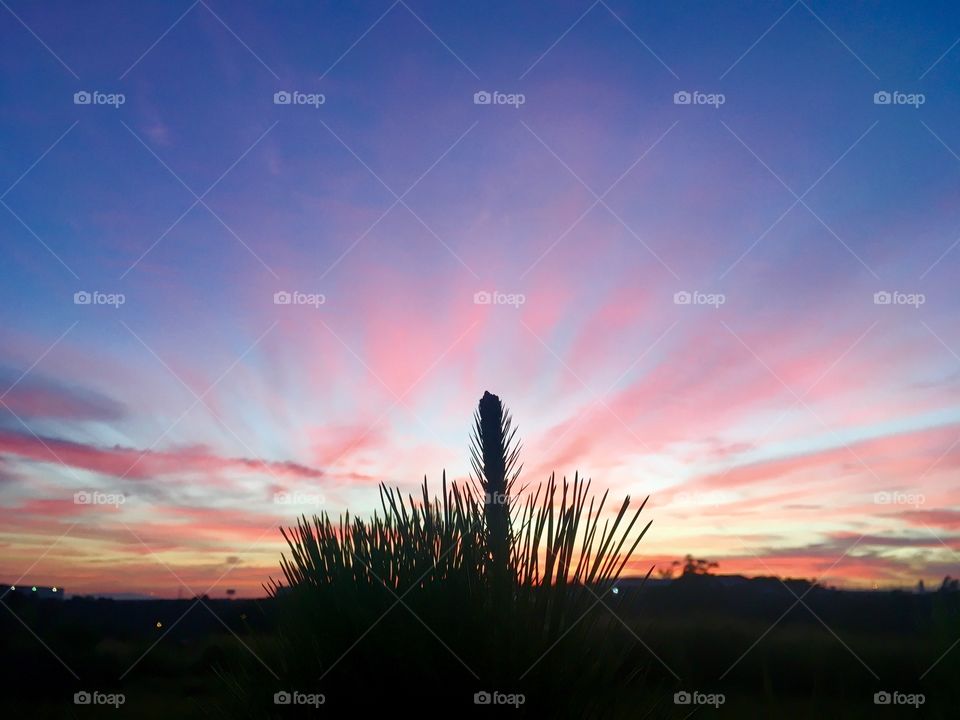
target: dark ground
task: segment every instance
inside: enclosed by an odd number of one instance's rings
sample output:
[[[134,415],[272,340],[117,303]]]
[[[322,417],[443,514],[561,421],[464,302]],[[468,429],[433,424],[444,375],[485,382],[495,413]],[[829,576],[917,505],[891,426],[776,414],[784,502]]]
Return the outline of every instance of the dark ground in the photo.
[[[601,716],[620,717],[813,718],[960,717],[960,645],[950,650],[960,637],[960,592],[846,592],[793,583],[788,590],[777,580],[732,581],[721,576],[692,578],[641,589],[628,580],[604,600],[639,638],[634,655],[638,676],[622,686],[617,705]],[[65,601],[24,599],[8,596],[0,613],[0,652],[4,658],[0,702],[4,717],[45,718],[131,717],[144,718],[238,717],[238,706],[233,684],[238,681],[265,697],[285,688],[283,660],[274,653],[280,609],[276,600],[220,600],[116,601],[73,598]],[[467,675],[460,685],[410,687],[400,708],[426,718],[496,715],[539,717],[536,690],[527,695],[521,708],[475,706],[467,688],[485,689]],[[377,699],[378,688],[390,686],[381,677],[350,677],[334,682],[331,678],[309,690],[325,695],[324,705],[298,709],[300,716],[357,717]],[[123,693],[122,706],[75,705],[74,692]],[[674,704],[674,693],[724,694],[721,707]],[[921,706],[874,704],[874,693],[923,694]],[[379,627],[359,643],[389,642],[389,638],[376,638]],[[425,627],[421,642],[443,648]],[[457,673],[457,660],[451,656],[443,673]],[[276,717],[286,716],[291,709],[276,705]],[[524,692],[526,683],[521,682],[507,692]],[[396,679],[404,678],[404,668],[398,666]]]

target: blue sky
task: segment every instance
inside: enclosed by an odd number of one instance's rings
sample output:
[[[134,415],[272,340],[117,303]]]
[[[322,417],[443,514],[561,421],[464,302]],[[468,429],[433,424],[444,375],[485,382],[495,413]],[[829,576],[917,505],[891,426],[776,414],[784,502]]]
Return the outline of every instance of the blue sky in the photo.
[[[213,584],[223,572],[250,593],[276,568],[279,524],[292,514],[277,494],[308,495],[330,513],[371,510],[380,480],[411,489],[424,475],[465,477],[470,412],[485,388],[502,394],[521,426],[530,481],[579,469],[616,493],[651,494],[655,524],[642,562],[668,561],[689,551],[716,559],[731,572],[799,574],[853,584],[903,584],[957,572],[960,360],[955,281],[960,255],[958,91],[960,12],[950,3],[389,3],[32,3],[7,0],[0,10],[0,231],[6,258],[0,269],[0,506],[9,525],[2,574],[91,590],[132,589],[175,595],[177,584],[158,559],[193,584]],[[123,496],[122,507],[77,504],[77,491]],[[123,95],[123,104],[75,104],[77,92]],[[275,104],[275,92],[323,96],[312,104]],[[106,561],[125,568],[124,578],[102,579],[97,569]],[[277,305],[278,291],[324,300]],[[503,103],[475,104],[477,92],[499,93]]]

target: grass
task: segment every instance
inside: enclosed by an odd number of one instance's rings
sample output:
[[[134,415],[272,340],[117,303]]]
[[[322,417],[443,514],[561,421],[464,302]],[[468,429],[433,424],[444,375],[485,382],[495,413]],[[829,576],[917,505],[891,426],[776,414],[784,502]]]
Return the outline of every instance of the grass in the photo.
[[[960,669],[960,646],[947,653],[960,634],[960,593],[860,593],[825,590],[812,592],[804,601],[882,678],[876,682],[842,644],[803,608],[796,608],[770,631],[770,626],[795,600],[784,590],[776,595],[755,587],[719,590],[686,582],[636,591],[621,582],[617,612],[650,648],[682,678],[677,682],[644,646],[634,645],[624,664],[643,673],[594,707],[574,695],[591,691],[583,686],[558,689],[548,676],[552,652],[563,653],[564,639],[520,684],[528,696],[526,705],[509,715],[541,717],[686,718],[690,710],[673,705],[673,693],[681,689],[723,692],[727,702],[718,710],[703,708],[693,717],[874,718],[954,718],[960,695],[955,679]],[[186,600],[116,602],[88,600],[25,602],[13,608],[38,636],[83,678],[76,682],[45,647],[7,611],[0,612],[0,651],[9,661],[0,677],[1,705],[11,717],[62,718],[124,717],[165,718],[286,717],[290,712],[272,705],[272,692],[299,682],[286,674],[302,660],[287,656],[291,623],[287,597],[254,601],[209,600],[210,607],[238,636],[234,637],[212,614],[197,606],[144,656],[159,636],[151,621],[160,616],[169,627],[191,604]],[[438,680],[461,676],[474,679],[402,606],[396,607],[354,649],[358,650],[373,639],[375,648],[395,637],[389,623],[411,621],[408,638],[416,646],[408,657],[399,649],[394,673],[432,648],[441,670],[400,691],[390,704],[402,712],[412,705],[424,715],[471,716],[472,695],[444,691]],[[354,717],[374,700],[352,702],[348,689],[370,696],[384,679],[367,674],[343,685],[329,682],[339,674],[339,667],[320,684],[328,695],[327,708],[304,714]],[[126,705],[118,711],[73,706],[72,693],[91,688],[126,693]],[[924,692],[927,700],[921,710],[874,707],[871,696],[881,689]],[[762,639],[721,682],[720,675],[762,635]],[[539,681],[553,688],[554,697],[542,698]],[[251,649],[281,677],[279,681],[250,653]],[[543,705],[571,703],[548,714]],[[920,676],[942,655],[942,660],[920,681]],[[577,668],[579,660],[571,653],[564,658]],[[118,678],[140,659],[134,670],[118,682]],[[624,629],[608,612],[604,619]]]

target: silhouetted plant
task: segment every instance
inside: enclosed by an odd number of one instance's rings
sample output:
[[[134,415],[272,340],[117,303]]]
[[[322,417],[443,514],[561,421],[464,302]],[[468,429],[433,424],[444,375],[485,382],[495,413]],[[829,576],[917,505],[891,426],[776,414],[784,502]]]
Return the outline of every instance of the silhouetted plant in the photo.
[[[373,673],[381,679],[377,692],[389,694],[387,687],[432,683],[435,690],[468,705],[477,690],[521,691],[535,695],[540,712],[553,703],[569,711],[575,698],[586,707],[609,700],[641,672],[646,662],[629,663],[636,639],[610,612],[611,590],[650,525],[636,525],[646,500],[632,513],[628,496],[614,517],[602,521],[608,493],[598,500],[590,494],[590,483],[575,475],[572,481],[551,478],[529,490],[515,488],[520,473],[519,446],[509,413],[496,396],[485,392],[475,415],[471,446],[473,481],[462,485],[443,478],[441,496],[431,498],[425,478],[419,500],[380,485],[380,510],[367,520],[344,515],[336,523],[325,514],[299,518],[295,527],[282,531],[290,552],[281,559],[283,582],[271,579],[265,589],[283,602],[280,663],[288,681],[342,689]]]
[[[484,501],[486,560],[494,602],[501,603],[506,601],[509,591],[512,563],[511,493],[521,468],[518,463],[519,446],[509,413],[503,407],[499,397],[486,391],[480,401],[475,415],[471,446],[471,460],[475,478],[481,488]]]

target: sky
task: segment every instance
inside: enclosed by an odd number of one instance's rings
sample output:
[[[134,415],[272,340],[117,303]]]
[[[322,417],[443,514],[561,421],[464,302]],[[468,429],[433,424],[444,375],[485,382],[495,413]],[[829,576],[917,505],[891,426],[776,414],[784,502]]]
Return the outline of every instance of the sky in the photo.
[[[628,571],[639,574],[689,553],[718,562],[720,572],[803,577],[845,587],[908,586],[960,573],[960,300],[956,292],[960,255],[960,10],[952,3],[703,2],[501,2],[229,3],[219,0],[142,3],[2,0],[0,23],[0,581],[95,593],[261,595],[284,547],[278,528],[312,512],[367,514],[379,506],[379,482],[413,492],[423,480],[466,479],[471,414],[485,389],[502,396],[523,436],[524,483],[580,472],[613,498],[651,496],[643,515],[654,522]]]

